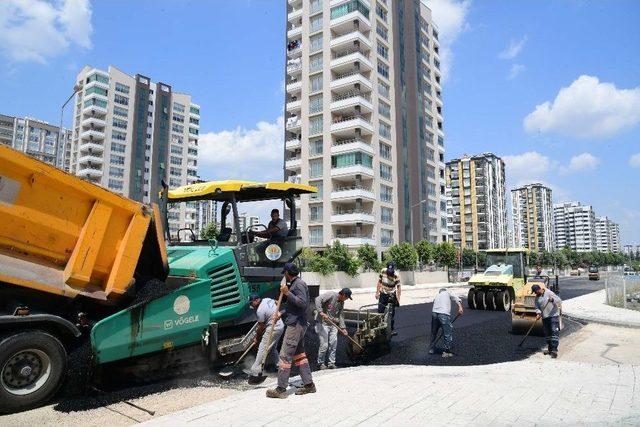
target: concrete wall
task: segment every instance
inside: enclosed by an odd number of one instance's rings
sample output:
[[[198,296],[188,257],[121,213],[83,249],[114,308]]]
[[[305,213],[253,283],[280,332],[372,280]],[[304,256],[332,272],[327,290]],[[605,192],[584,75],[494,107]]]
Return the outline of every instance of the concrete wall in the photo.
[[[368,272],[359,274],[355,277],[351,277],[343,272],[336,272],[326,276],[323,276],[318,273],[308,272],[303,272],[300,276],[310,285],[320,285],[320,289],[336,289],[345,287],[356,288],[371,288],[376,286],[379,277],[379,273]],[[410,285],[434,283],[447,283],[447,271],[436,271],[434,272],[400,272],[401,282],[402,285]]]

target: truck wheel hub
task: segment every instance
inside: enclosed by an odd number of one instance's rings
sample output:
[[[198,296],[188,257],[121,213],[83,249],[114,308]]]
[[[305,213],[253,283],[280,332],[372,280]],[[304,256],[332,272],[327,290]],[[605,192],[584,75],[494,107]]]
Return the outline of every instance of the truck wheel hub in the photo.
[[[15,353],[5,364],[0,375],[0,381],[4,389],[12,394],[19,395],[25,395],[33,392],[37,390],[45,383],[49,376],[51,371],[49,358],[46,353],[35,349],[31,349]]]

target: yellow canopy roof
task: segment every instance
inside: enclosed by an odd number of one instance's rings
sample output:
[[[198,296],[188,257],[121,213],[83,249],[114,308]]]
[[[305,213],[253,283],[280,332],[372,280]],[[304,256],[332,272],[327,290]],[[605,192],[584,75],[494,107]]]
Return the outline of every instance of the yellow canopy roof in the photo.
[[[300,184],[285,182],[270,182],[262,183],[250,181],[230,180],[224,181],[213,181],[197,183],[176,188],[168,192],[168,202],[175,202],[197,200],[216,200],[221,201],[230,200],[234,194],[237,201],[248,201],[269,200],[292,196],[317,192],[316,187]]]

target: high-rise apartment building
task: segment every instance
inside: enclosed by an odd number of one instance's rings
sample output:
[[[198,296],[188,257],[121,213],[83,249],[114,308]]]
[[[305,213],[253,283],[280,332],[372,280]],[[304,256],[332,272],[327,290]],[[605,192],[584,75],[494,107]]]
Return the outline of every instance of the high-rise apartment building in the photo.
[[[504,161],[490,152],[474,156],[467,156],[447,162],[446,176],[447,184],[451,189],[451,206],[453,213],[453,242],[457,247],[478,250],[483,250],[497,248],[503,248],[507,246],[507,221],[505,175]]]
[[[163,180],[172,188],[198,181],[197,165],[200,107],[193,102],[190,95],[172,91],[171,85],[161,82],[155,83],[148,77],[138,74],[131,76],[112,66],[106,71],[87,66],[82,69],[77,78],[77,85],[81,88],[77,95],[74,109],[73,136],[69,154],[69,170],[78,176],[135,200],[147,203],[156,201]],[[169,227],[173,235],[181,227],[196,228],[198,207],[195,203],[169,208]]]
[[[617,253],[621,251],[619,229],[619,225],[607,217],[603,216],[601,217],[596,217],[595,227],[596,235],[596,250],[600,252],[610,252]]]
[[[63,128],[62,134],[59,136],[60,126],[53,126],[46,122],[28,117],[23,118],[4,115],[0,114],[0,144],[7,145],[17,150],[25,153],[39,160],[43,161],[60,168],[64,168],[64,166],[60,161],[56,161],[56,155],[63,152],[65,146],[71,137],[71,131]]]
[[[538,183],[534,183],[511,190],[513,222],[513,227],[514,245],[517,247],[523,247],[535,251],[551,251],[555,250],[555,244],[553,218],[552,190],[544,185]]]
[[[401,240],[428,239],[435,242],[446,239],[446,211],[444,177],[444,141],[437,32],[432,22],[430,10],[417,0],[288,0],[287,19],[285,129],[285,180],[306,182],[318,188],[318,193],[303,197],[298,209],[304,245],[320,248],[337,239],[352,248],[367,244],[374,245],[380,253]]]
[[[567,247],[579,252],[587,252],[596,250],[595,214],[592,206],[587,205],[583,205],[579,202],[568,202],[554,205],[554,225],[557,250]]]

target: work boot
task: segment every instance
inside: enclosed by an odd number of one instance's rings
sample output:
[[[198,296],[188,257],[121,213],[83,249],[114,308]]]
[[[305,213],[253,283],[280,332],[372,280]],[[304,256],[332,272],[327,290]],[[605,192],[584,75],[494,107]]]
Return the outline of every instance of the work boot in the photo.
[[[442,352],[442,358],[449,358],[455,356],[450,351],[446,351],[446,350]]]
[[[548,355],[552,352],[549,350],[544,350],[543,353],[543,355]]]
[[[554,359],[558,357],[558,355],[556,351],[552,351],[550,352],[551,358],[555,358]]]
[[[297,395],[302,395],[310,393],[316,393],[316,388],[314,383],[309,383],[311,384],[305,385],[299,389],[294,393]]]
[[[327,367],[329,369],[336,369],[336,367],[335,363],[329,363]]]
[[[321,370],[325,370],[327,369],[327,365],[326,365],[323,363],[322,362],[319,366],[320,371]]]
[[[275,398],[284,399],[288,397],[288,395],[285,388],[277,387],[274,389],[268,389],[266,392],[266,396],[270,398]]]

